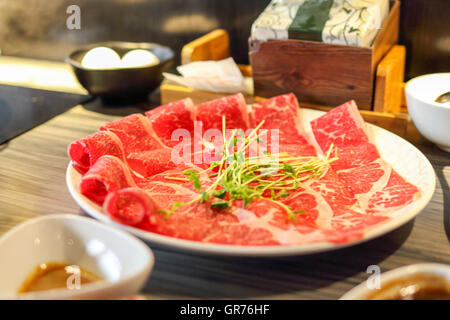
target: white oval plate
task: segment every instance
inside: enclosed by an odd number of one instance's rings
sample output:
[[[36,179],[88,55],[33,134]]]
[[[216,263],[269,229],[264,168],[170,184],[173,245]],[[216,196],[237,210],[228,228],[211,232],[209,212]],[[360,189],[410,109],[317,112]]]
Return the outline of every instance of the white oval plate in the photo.
[[[103,213],[102,208],[83,196],[78,190],[78,186],[81,176],[69,163],[66,174],[66,180],[70,194],[83,210],[91,216],[101,221],[115,225],[130,232],[144,240],[157,244],[184,250],[211,254],[241,256],[281,256],[300,255],[333,250],[358,244],[385,234],[403,225],[415,217],[429,202],[435,190],[435,172],[427,158],[416,148],[410,143],[396,135],[384,129],[368,124],[371,135],[380,152],[382,158],[392,165],[395,170],[411,183],[418,187],[421,192],[421,197],[408,205],[393,213],[390,220],[371,229],[359,240],[342,244],[336,244],[327,242],[287,246],[245,246],[214,244],[193,241],[174,238],[149,232],[136,228],[120,224],[111,220],[107,214]],[[322,115],[323,111],[308,109],[301,109],[303,124],[308,131],[310,121]]]

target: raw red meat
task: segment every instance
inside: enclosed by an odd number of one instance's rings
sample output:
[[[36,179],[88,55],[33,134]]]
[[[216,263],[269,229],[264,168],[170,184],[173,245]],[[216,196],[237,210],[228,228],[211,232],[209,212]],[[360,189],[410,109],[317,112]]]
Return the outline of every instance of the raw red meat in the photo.
[[[201,241],[210,233],[211,228],[214,228],[216,223],[215,215],[209,207],[207,203],[202,204],[197,201],[196,203],[186,206],[181,207],[172,213],[169,218],[165,218],[165,214],[160,212],[154,212],[153,217],[160,222],[155,225],[149,224],[143,227],[151,231],[166,235],[185,239]],[[151,198],[158,209],[163,210],[167,212],[171,210],[174,203],[178,201],[186,203],[199,197],[200,192],[194,188],[192,183],[178,180],[187,178],[182,172],[187,169],[192,169],[200,172],[202,169],[195,166],[187,166],[183,165],[173,170],[170,170],[154,176],[146,182],[142,182],[140,186]],[[208,177],[206,172],[199,177],[203,187],[209,186],[212,182]]]
[[[246,130],[249,126],[249,122],[246,104],[243,96],[241,93],[229,96],[197,105],[195,109],[195,121],[202,121],[203,131],[210,129],[222,129],[222,116],[225,116],[226,120],[226,129],[241,129]]]
[[[149,119],[155,133],[165,145],[172,147],[178,144],[180,141],[171,139],[173,132],[178,129],[185,129],[193,138],[194,134],[194,127],[193,123],[194,119],[194,105],[191,99],[187,98],[182,100],[170,103],[148,111],[146,114]]]
[[[141,189],[136,187],[129,187],[110,192],[108,194],[103,205],[104,210],[115,220],[126,225],[137,225],[145,220],[146,218],[149,223],[156,223],[156,221],[152,221],[154,213],[157,210],[151,198]]]
[[[388,212],[402,207],[419,197],[420,192],[417,187],[408,182],[404,179],[396,172],[392,169],[388,182],[384,188],[373,194],[368,203],[367,210],[368,213]]]
[[[363,211],[374,213],[379,212],[388,213],[387,208],[394,209],[399,206],[405,206],[416,198],[419,194],[419,189],[407,182],[393,170],[389,164],[382,160],[377,148],[371,141],[370,134],[360,114],[354,101],[350,101],[334,109],[317,119],[311,122],[311,128],[318,144],[324,152],[333,144],[338,150],[339,160],[330,165],[338,176],[351,190],[356,196]],[[394,197],[395,201],[391,201]]]
[[[172,150],[164,148],[162,149],[151,150],[139,152],[135,152],[127,155],[127,161],[129,166],[136,172],[140,175],[145,178],[150,177],[156,174],[175,168],[176,164],[172,160]]]
[[[106,124],[100,128],[100,131],[110,131],[117,135],[122,142],[126,155],[133,153],[163,148],[165,147],[157,137],[147,117],[140,114],[133,114]]]
[[[363,143],[370,143],[366,126],[357,108],[356,104],[353,100],[331,110],[324,115],[310,122],[313,132],[313,133],[317,142],[323,150],[328,150],[329,146],[332,144],[340,148],[345,147],[357,146]]]
[[[319,180],[312,180],[304,184],[303,188],[300,188],[290,196],[285,199],[284,203],[288,205],[294,210],[304,210],[306,213],[295,215],[300,224],[323,232],[324,241],[336,242],[338,243],[356,239],[362,237],[363,233],[371,226],[382,222],[388,220],[388,217],[368,215],[359,213],[351,209],[356,205],[356,200],[350,189],[340,180],[332,169],[329,169]]]
[[[99,158],[95,163],[81,179],[79,187],[82,194],[96,203],[101,205],[109,192],[113,192],[126,187],[135,186],[135,183],[131,174],[128,168],[119,158],[110,155],[106,155]]]
[[[71,143],[68,148],[68,153],[73,163],[75,169],[82,174],[88,171],[91,166],[103,155],[112,155],[124,160],[124,150],[121,142],[115,134],[110,132],[100,131]]]
[[[262,129],[280,129],[280,143],[302,143],[304,138],[299,130],[301,123],[299,112],[299,107],[298,102],[294,94],[290,93],[265,100],[251,105],[250,116],[250,123],[251,127],[255,127],[263,121]]]
[[[286,211],[279,205],[269,200],[263,199],[258,199],[250,203],[246,208],[244,212],[240,211],[240,222],[252,226],[258,226],[263,229],[269,231],[272,235],[272,239],[276,241],[278,244],[285,245],[301,244],[310,243],[318,241],[325,241],[323,232],[308,221],[308,218],[304,218],[301,214],[297,214],[295,220],[290,219]],[[312,214],[314,203],[309,199],[298,199],[302,204],[302,209]],[[251,222],[256,219],[259,222]]]
[[[308,141],[308,137],[302,128],[298,102],[294,94],[290,93],[284,95],[278,96],[256,103],[251,106],[250,117],[250,123],[252,127],[255,127],[263,121],[262,129],[269,129],[267,139],[263,139],[267,143],[269,151],[273,149],[273,145],[278,139],[278,152],[286,152],[294,156],[316,156],[316,151],[312,144]],[[274,129],[278,130],[278,138],[272,139],[274,133],[269,130]]]

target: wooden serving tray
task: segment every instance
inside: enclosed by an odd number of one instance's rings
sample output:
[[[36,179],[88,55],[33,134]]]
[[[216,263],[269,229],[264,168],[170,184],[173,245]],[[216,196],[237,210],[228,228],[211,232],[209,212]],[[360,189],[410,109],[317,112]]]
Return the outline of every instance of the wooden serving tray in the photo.
[[[409,117],[405,112],[404,104],[405,106],[403,77],[405,58],[405,48],[402,46],[394,45],[379,62],[376,69],[374,100],[374,106],[373,111],[367,110],[360,110],[361,114],[367,122],[372,123],[389,130],[401,136],[405,136]],[[229,35],[225,30],[217,29],[185,45],[182,50],[181,55],[182,64],[188,63],[193,61],[220,60],[229,57]],[[164,81],[161,87],[161,101],[163,104],[189,97],[193,100],[195,104],[223,97],[227,93],[219,93],[197,90]],[[300,101],[300,106],[303,107],[327,111],[336,106],[333,105],[317,105]],[[239,65],[240,70],[244,76],[252,76],[252,68],[248,65]],[[265,99],[264,97],[254,96],[245,96],[247,103],[258,101]],[[354,98],[349,96],[349,100]]]

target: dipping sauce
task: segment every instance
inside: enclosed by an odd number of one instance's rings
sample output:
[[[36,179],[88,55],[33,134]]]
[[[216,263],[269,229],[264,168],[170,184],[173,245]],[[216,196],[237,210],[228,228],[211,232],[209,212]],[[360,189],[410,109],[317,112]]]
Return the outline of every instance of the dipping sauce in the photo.
[[[450,106],[450,91],[445,93],[440,95],[440,96],[435,99],[435,103],[436,102],[443,104],[448,105]]]
[[[377,290],[366,298],[368,300],[450,300],[450,283],[446,278],[435,275],[419,274],[403,279],[395,280],[386,284],[379,290]]]
[[[18,291],[18,293],[23,293],[40,291],[65,288],[68,289],[76,289],[86,284],[102,280],[98,276],[77,266],[63,263],[49,262],[51,263],[44,263],[36,267],[36,269],[32,271]]]

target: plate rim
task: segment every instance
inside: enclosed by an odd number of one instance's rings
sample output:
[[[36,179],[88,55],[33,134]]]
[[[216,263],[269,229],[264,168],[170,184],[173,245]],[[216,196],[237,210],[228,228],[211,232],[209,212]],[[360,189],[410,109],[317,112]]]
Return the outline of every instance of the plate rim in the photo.
[[[296,245],[262,246],[254,246],[232,245],[208,243],[171,237],[146,231],[133,227],[121,224],[112,220],[104,213],[95,208],[99,206],[95,204],[76,190],[75,182],[73,178],[75,174],[80,175],[72,166],[72,161],[70,161],[66,170],[66,184],[70,194],[75,201],[81,208],[85,212],[92,217],[102,222],[110,224],[128,232],[149,243],[192,252],[207,254],[227,256],[260,257],[274,257],[307,255],[322,252],[332,251],[357,245],[379,237],[397,229],[413,219],[422,211],[429,202],[434,194],[436,186],[436,175],[434,169],[426,156],[416,147],[408,141],[397,135],[381,127],[369,123],[365,123],[372,128],[370,129],[380,130],[387,134],[392,135],[403,143],[408,145],[421,159],[425,165],[427,170],[432,173],[431,184],[429,190],[413,203],[416,203],[410,210],[401,216],[390,220],[366,231],[361,239],[341,244],[326,242]],[[301,112],[315,112],[318,116],[327,112],[311,109],[302,108]]]

